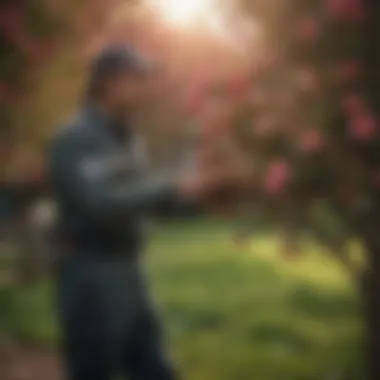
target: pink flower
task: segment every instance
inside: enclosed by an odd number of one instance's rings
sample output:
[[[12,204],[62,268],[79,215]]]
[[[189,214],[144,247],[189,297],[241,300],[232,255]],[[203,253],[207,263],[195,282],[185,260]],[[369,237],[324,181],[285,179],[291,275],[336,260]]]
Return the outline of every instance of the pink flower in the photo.
[[[10,86],[6,83],[4,82],[0,82],[0,104],[7,101],[7,99],[8,101],[12,91]]]
[[[289,182],[291,175],[291,168],[288,162],[284,160],[281,160],[272,162],[268,165],[267,170],[264,181],[264,188],[267,193],[272,195],[276,195],[283,191]]]
[[[325,140],[323,135],[318,130],[314,129],[310,129],[310,130],[303,132],[300,137],[299,146],[302,151],[310,153],[311,152],[315,152],[320,150],[324,147],[325,143]]]
[[[20,48],[32,64],[38,64],[45,61],[53,53],[55,46],[53,41],[45,40],[34,40],[27,38],[20,42]]]
[[[376,133],[377,129],[377,124],[375,119],[370,115],[366,113],[362,113],[355,116],[350,120],[349,127],[349,132],[351,137],[357,140],[366,141],[373,139]]]
[[[200,86],[190,90],[185,101],[185,107],[190,114],[194,115],[199,114],[204,107],[204,97],[203,88]]]
[[[25,15],[24,9],[20,6],[14,5],[16,6],[11,6],[4,8],[6,9],[1,9],[0,20],[0,25],[1,31],[7,39],[13,43],[17,43],[20,37],[24,33]]]
[[[325,7],[327,12],[335,19],[339,21],[343,20],[352,21],[362,21],[366,15],[363,0],[325,0]]]
[[[246,78],[243,77],[239,78],[235,78],[231,80],[228,84],[228,90],[231,95],[240,99],[240,98],[244,97],[248,94],[250,89],[250,84],[249,82]]]
[[[337,69],[336,74],[340,82],[348,82],[357,80],[360,74],[360,66],[358,62],[354,60],[350,60],[342,63],[338,65]]]
[[[299,38],[304,41],[309,42],[313,42],[319,38],[320,34],[320,27],[316,19],[309,17],[311,18],[306,18],[302,20],[299,26],[298,33]]]
[[[354,93],[350,93],[345,95],[344,95],[341,102],[342,102],[342,107],[345,113],[350,116],[350,115],[357,114],[363,112],[366,108],[366,106],[364,100],[359,94]]]

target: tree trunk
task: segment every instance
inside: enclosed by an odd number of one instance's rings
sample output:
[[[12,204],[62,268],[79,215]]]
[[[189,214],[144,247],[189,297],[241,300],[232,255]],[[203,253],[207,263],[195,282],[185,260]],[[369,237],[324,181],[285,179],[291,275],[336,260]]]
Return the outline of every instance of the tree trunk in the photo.
[[[380,380],[380,222],[377,221],[378,216],[373,214],[370,223],[365,223],[364,234],[364,242],[366,247],[367,257],[367,268],[363,275],[360,285],[360,289],[362,298],[363,306],[365,329],[365,334],[367,349],[367,380]]]
[[[367,351],[366,360],[367,358],[367,380],[380,380],[380,270],[379,268],[375,270],[368,270],[363,277],[361,285],[361,290],[363,303],[365,328]],[[380,251],[376,253],[380,256]]]

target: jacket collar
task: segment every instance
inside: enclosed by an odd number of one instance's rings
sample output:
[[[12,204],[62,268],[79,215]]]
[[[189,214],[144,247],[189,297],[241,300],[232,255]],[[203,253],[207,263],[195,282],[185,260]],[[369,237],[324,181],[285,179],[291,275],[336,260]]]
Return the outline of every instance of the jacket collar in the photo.
[[[89,128],[95,128],[99,130],[103,133],[119,142],[125,142],[129,140],[131,136],[131,132],[128,127],[128,123],[126,121],[123,126],[121,122],[113,120],[95,104],[87,103],[84,107],[83,111],[84,115],[89,124]]]

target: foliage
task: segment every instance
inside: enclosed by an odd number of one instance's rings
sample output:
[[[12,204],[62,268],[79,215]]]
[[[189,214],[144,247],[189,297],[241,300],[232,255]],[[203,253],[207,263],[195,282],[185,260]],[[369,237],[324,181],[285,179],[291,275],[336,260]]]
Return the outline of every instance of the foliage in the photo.
[[[309,0],[301,1],[293,0],[283,7],[283,18],[278,20],[276,34],[272,38],[277,40],[267,60],[258,67],[257,62],[252,62],[251,70],[242,74],[238,85],[231,86],[231,76],[222,80],[223,91],[219,92],[220,111],[213,113],[214,123],[208,120],[205,111],[196,114],[203,126],[204,134],[213,136],[209,148],[215,147],[215,141],[226,135],[233,141],[253,164],[252,188],[248,193],[247,197],[265,213],[271,215],[275,221],[292,226],[292,229],[309,229],[330,246],[339,258],[352,270],[352,264],[343,251],[347,238],[353,234],[363,236],[363,226],[374,222],[370,215],[379,207],[379,100],[378,52],[376,36],[379,30],[380,5],[375,2],[355,0]],[[210,87],[203,90],[203,101],[210,110],[216,102]],[[334,218],[338,227],[332,232],[325,222]],[[223,114],[223,123],[215,122]],[[235,200],[241,199],[241,193],[236,193]],[[231,109],[226,117],[226,107]]]
[[[0,3],[0,46],[2,57],[0,67],[0,147],[1,177],[3,182],[18,183],[37,183],[44,179],[43,164],[41,160],[42,146],[44,136],[39,132],[38,127],[39,120],[27,119],[32,113],[31,108],[36,107],[36,99],[40,85],[44,80],[42,73],[46,76],[46,70],[58,56],[62,60],[61,53],[74,55],[79,63],[82,57],[80,53],[94,35],[106,16],[108,8],[117,2],[106,1],[41,0],[5,0]],[[49,102],[46,97],[44,101]]]

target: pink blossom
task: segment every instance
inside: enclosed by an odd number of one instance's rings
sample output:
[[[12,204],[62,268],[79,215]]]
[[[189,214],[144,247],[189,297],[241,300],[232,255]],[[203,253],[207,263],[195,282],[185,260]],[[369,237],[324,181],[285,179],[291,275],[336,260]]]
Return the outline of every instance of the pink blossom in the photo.
[[[4,82],[0,82],[0,104],[7,101],[7,99],[9,99],[11,93],[11,89],[9,85],[8,84]]]
[[[199,86],[190,90],[185,100],[185,107],[192,115],[199,114],[200,112],[204,107],[204,97],[203,88]]]
[[[325,144],[325,140],[323,135],[316,129],[311,129],[302,133],[300,138],[299,145],[300,149],[305,152],[313,152],[318,151],[323,148]]]
[[[1,9],[0,18],[0,24],[1,30],[4,35],[7,39],[13,43],[17,43],[18,40],[24,31],[25,15],[24,9],[20,6],[14,5],[16,6],[11,6],[4,8],[6,9]]]
[[[357,80],[360,74],[360,66],[358,62],[354,60],[349,60],[351,61],[342,62],[342,63],[338,65],[336,74],[339,80],[343,82]]]
[[[313,42],[318,39],[318,38],[320,34],[320,27],[316,19],[309,17],[311,18],[306,18],[302,20],[299,26],[298,33],[299,37],[304,41],[309,42]]]
[[[276,195],[283,191],[289,182],[291,175],[292,170],[288,162],[284,160],[281,160],[272,162],[268,165],[267,170],[264,181],[264,187],[267,193],[272,195]]]
[[[44,61],[46,59],[53,53],[55,45],[54,45],[53,41],[45,40],[33,40],[29,38],[24,38],[20,43],[20,48],[32,64],[37,64]]]
[[[377,124],[375,119],[370,115],[366,113],[362,113],[352,117],[349,124],[349,130],[350,136],[357,140],[366,141],[371,140],[377,132]]]
[[[325,0],[325,6],[328,13],[333,18],[339,21],[341,20],[356,21],[360,21],[364,19],[366,15],[363,0]]]
[[[366,106],[364,100],[359,94],[354,93],[350,93],[345,95],[344,95],[341,102],[342,102],[342,107],[345,113],[350,116],[351,115],[357,114],[363,112],[366,108]]]
[[[228,90],[232,96],[237,96],[235,97],[241,98],[247,95],[250,89],[250,84],[249,82],[246,78],[243,77],[239,78],[235,78],[231,80],[228,84]]]

